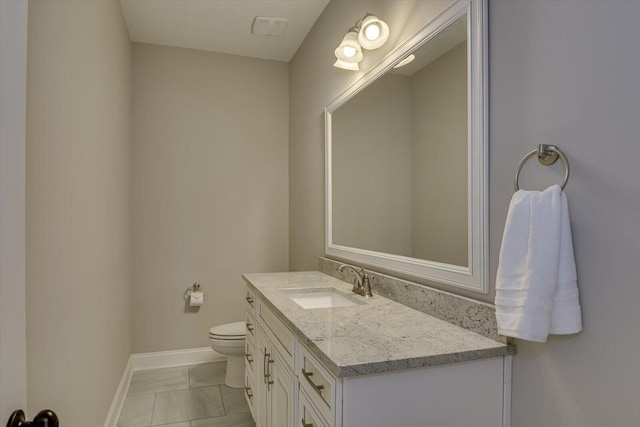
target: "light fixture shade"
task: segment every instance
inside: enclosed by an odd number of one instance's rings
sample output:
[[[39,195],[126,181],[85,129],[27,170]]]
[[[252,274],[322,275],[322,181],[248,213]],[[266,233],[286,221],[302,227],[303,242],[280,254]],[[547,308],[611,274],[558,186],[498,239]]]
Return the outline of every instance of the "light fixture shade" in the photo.
[[[378,18],[374,15],[367,15],[362,22],[358,36],[358,41],[361,47],[368,50],[376,49],[385,44],[389,36],[389,26],[383,21]]]
[[[359,66],[358,62],[355,62],[351,63],[343,61],[339,59],[337,59],[335,63],[333,65],[338,68],[355,71],[359,71]]]
[[[358,41],[358,34],[354,31],[349,31],[339,46],[335,51],[335,55],[338,60],[348,63],[358,63],[363,59],[363,55],[361,47]]]

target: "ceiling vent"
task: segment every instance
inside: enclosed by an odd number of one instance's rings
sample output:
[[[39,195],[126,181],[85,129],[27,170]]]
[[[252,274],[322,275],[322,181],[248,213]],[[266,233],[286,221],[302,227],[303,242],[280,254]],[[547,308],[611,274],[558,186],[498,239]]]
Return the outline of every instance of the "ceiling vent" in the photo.
[[[288,20],[283,18],[265,17],[255,17],[252,26],[252,34],[259,36],[282,36],[285,32],[288,24]]]

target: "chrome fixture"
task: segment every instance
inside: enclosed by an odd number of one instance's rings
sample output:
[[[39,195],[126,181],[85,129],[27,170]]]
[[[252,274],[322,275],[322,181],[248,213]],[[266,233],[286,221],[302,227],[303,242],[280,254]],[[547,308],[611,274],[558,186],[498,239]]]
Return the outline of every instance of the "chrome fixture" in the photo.
[[[341,264],[336,271],[341,272],[346,268],[353,271],[355,275],[354,280],[354,285],[352,289],[352,292],[362,296],[369,297],[373,297],[372,291],[372,287],[370,281],[373,276],[365,271],[363,268],[358,268],[348,264]]]
[[[561,150],[557,146],[546,144],[539,144],[537,149],[530,152],[521,160],[516,169],[514,181],[514,187],[515,191],[521,190],[518,183],[521,170],[525,163],[532,157],[537,154],[538,159],[540,164],[547,166],[554,164],[559,157],[564,167],[564,178],[561,187],[563,191],[569,179],[570,173],[570,166],[567,158]]]
[[[197,282],[192,284],[194,285],[187,288],[183,294],[183,299],[184,297],[185,301],[189,301],[192,293],[198,292],[202,292],[201,287],[201,285]],[[204,291],[203,294],[204,296]]]
[[[362,49],[373,50],[378,48],[385,44],[389,36],[389,29],[388,25],[373,14],[367,13],[364,18],[356,22],[355,26],[350,28],[337,49],[335,51],[335,55],[337,59],[333,66],[350,70],[359,70],[359,63],[363,58]]]

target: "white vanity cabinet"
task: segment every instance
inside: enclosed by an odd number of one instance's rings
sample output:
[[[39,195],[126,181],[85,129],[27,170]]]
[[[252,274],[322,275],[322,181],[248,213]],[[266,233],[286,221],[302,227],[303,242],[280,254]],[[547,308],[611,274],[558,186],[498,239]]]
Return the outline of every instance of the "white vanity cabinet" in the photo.
[[[294,427],[296,382],[292,371],[283,360],[275,346],[268,337],[267,333],[260,327],[257,340],[260,357],[260,363],[257,370],[258,374],[256,393],[258,394],[256,417],[256,426],[261,427]]]
[[[508,423],[503,414],[504,371],[505,364],[510,364],[510,358],[500,357],[407,370],[392,371],[386,373],[337,378],[330,374],[322,365],[303,345],[297,347],[296,371],[299,381],[298,426],[315,427],[420,427],[429,426],[438,427],[457,426],[506,427]]]
[[[257,427],[293,427],[296,413],[295,407],[296,403],[297,382],[293,372],[294,336],[273,314],[273,313],[258,300],[255,300],[255,313],[258,319],[255,334],[252,367],[246,370],[248,377],[246,388],[253,388],[253,396],[247,399],[252,411]]]
[[[300,383],[300,394],[306,394],[307,403],[303,406],[310,414],[302,413],[298,414],[299,421],[297,425],[316,425],[309,421],[310,417],[317,420],[316,423],[321,425],[334,426],[341,425],[340,421],[342,409],[342,382],[329,373],[317,359],[303,346],[299,344],[296,354],[296,373]]]
[[[367,366],[357,367],[363,374],[338,378],[303,344],[305,337],[297,337],[258,296],[253,312],[248,312],[248,321],[256,320],[255,337],[247,339],[255,344],[248,346],[253,355],[251,364],[247,363],[248,386],[253,389],[253,397],[249,400],[257,427],[446,427],[450,426],[509,427],[509,376],[511,359],[509,355],[403,370],[401,366],[388,372],[367,374]],[[358,351],[356,338],[354,340],[354,353]]]
[[[257,302],[255,300],[255,294],[247,289],[246,301],[245,340],[245,396],[249,407],[253,417],[256,418],[255,408],[256,392],[255,388],[256,366],[258,358],[256,351],[256,344],[257,324],[255,315]]]

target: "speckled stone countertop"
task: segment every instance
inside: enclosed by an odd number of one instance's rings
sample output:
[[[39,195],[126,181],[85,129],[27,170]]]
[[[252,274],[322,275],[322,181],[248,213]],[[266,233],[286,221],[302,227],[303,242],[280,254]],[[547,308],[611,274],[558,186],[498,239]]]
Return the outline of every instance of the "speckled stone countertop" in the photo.
[[[378,295],[368,299],[351,293],[352,285],[320,272],[293,272],[289,273],[263,273],[242,275],[250,289],[256,292],[261,298],[296,335],[301,342],[337,377],[348,377],[452,363],[513,354],[514,348],[503,344]],[[334,287],[365,304],[334,308],[304,309],[290,299],[282,289],[318,288],[316,287]]]

